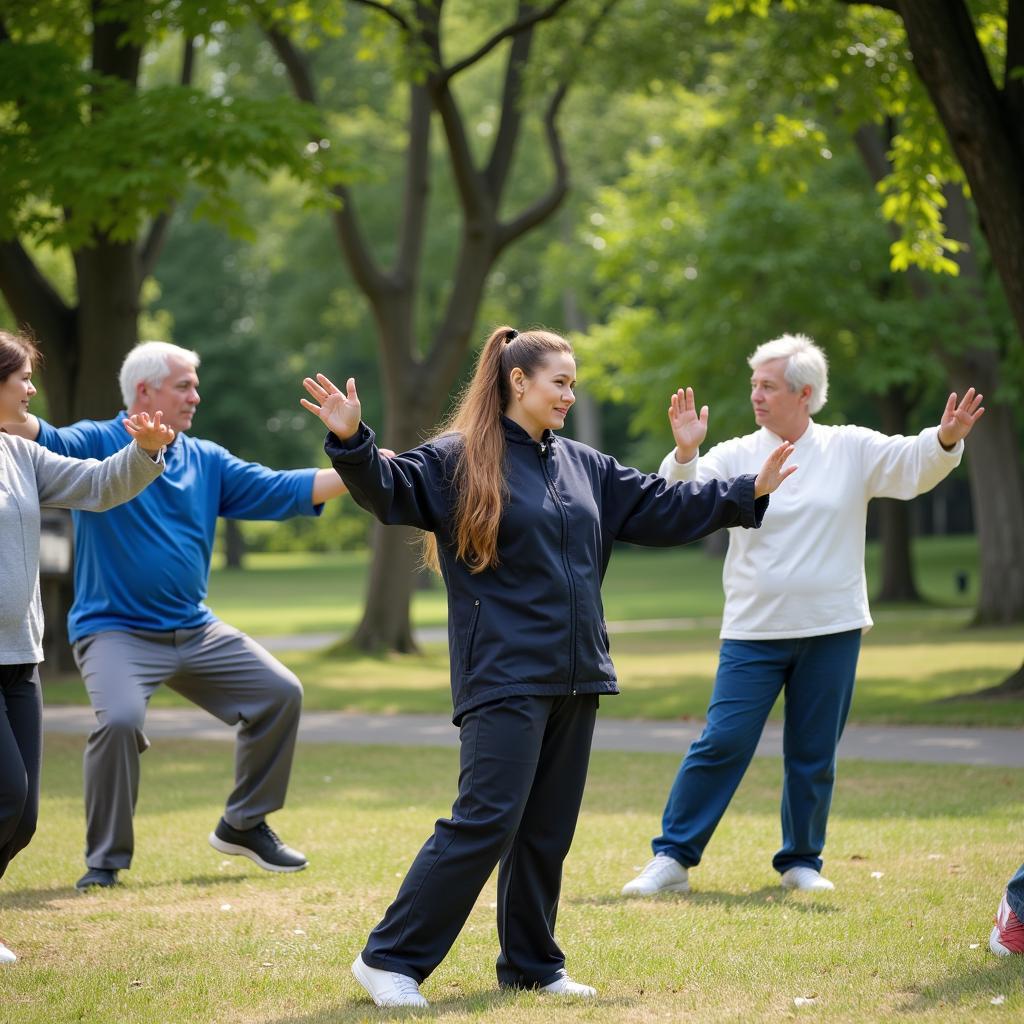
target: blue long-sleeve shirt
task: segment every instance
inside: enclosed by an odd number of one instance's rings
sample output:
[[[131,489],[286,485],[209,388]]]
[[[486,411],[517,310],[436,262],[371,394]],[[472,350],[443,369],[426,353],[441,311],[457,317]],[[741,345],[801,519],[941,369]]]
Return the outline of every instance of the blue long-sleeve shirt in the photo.
[[[215,618],[205,602],[217,518],[279,520],[298,515],[317,515],[323,507],[312,505],[314,469],[279,471],[239,459],[215,443],[180,434],[165,452],[166,472],[137,498],[104,513],[73,511],[75,547],[75,599],[67,621],[71,643],[102,630],[167,631],[198,627]],[[108,421],[85,420],[59,430],[41,419],[38,442],[54,452],[79,458],[105,458],[131,442],[122,424],[125,412]]]

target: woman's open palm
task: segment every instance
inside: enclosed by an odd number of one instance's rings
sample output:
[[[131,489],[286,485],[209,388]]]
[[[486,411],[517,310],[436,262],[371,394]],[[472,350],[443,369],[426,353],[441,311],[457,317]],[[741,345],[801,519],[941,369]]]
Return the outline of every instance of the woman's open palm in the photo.
[[[347,440],[356,433],[361,419],[361,406],[358,397],[354,378],[349,378],[346,385],[346,392],[342,392],[331,380],[321,373],[317,373],[315,380],[309,377],[303,379],[303,385],[314,401],[300,398],[300,404],[321,419],[325,426],[341,440]]]

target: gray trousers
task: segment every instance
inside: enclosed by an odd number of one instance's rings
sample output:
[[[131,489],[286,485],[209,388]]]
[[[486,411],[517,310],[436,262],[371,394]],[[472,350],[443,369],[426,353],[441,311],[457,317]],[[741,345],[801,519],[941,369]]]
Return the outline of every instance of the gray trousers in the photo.
[[[84,755],[84,783],[87,826],[86,863],[89,868],[124,869],[130,866],[134,845],[133,817],[138,795],[140,756],[150,745],[143,729],[146,710],[154,691],[163,683],[230,726],[241,723],[236,742],[235,787],[227,801],[224,818],[234,829],[250,829],[284,804],[301,710],[302,687],[296,676],[244,633],[216,620],[201,627],[167,632],[103,631],[77,641],[73,650],[97,719],[97,727],[89,736]]]

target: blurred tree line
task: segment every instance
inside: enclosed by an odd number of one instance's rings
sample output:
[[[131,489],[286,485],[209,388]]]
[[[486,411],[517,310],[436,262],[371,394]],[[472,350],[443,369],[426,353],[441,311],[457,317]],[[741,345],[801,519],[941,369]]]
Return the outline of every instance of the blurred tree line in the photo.
[[[980,622],[1024,621],[1024,510],[1020,402],[1024,371],[1024,116],[1024,2],[945,3],[734,0],[304,0],[290,3],[168,0],[0,0],[0,283],[8,322],[30,324],[42,342],[48,413],[57,423],[116,411],[115,368],[138,337],[163,337],[200,352],[203,402],[196,429],[244,456],[281,467],[323,463],[319,425],[297,405],[302,375],[358,376],[366,415],[384,444],[401,449],[428,435],[467,373],[475,345],[498,321],[571,330],[579,351],[581,397],[568,430],[625,460],[653,469],[671,443],[664,415],[670,390],[690,383],[712,408],[710,443],[751,428],[745,358],[759,342],[787,330],[813,334],[829,353],[834,388],[821,418],[906,433],[936,422],[947,392],[977,383],[988,406],[965,459],[981,551]],[[329,549],[372,542],[376,550],[359,646],[409,650],[413,549],[399,531],[372,531],[365,515],[343,500],[317,520],[230,530],[234,558],[243,544]],[[909,516],[903,503],[885,503],[885,597],[913,599]]]

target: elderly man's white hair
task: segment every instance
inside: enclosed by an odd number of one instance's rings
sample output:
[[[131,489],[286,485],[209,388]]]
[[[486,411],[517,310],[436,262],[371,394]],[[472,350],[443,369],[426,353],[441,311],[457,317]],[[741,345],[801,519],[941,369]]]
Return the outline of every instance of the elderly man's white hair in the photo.
[[[200,365],[200,356],[195,352],[170,343],[155,341],[145,341],[136,345],[126,356],[119,373],[119,381],[126,410],[135,402],[137,383],[144,382],[155,388],[160,388],[170,371],[169,364],[170,359],[177,359],[189,365],[194,369]]]
[[[777,338],[761,344],[747,360],[752,370],[770,360],[786,359],[784,378],[792,391],[797,391],[807,384],[812,388],[807,410],[814,415],[825,405],[828,394],[828,369],[826,356],[810,337],[800,334],[785,334]]]

